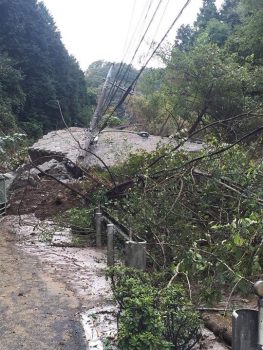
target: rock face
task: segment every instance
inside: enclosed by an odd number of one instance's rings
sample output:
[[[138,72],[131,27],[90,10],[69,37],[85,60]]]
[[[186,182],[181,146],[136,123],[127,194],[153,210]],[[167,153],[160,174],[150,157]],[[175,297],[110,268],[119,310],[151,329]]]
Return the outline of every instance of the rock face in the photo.
[[[148,152],[153,152],[159,147],[169,145],[174,146],[176,145],[176,141],[167,137],[156,136],[143,132],[122,131],[113,129],[106,129],[101,133],[99,134],[97,143],[91,146],[90,150],[96,155],[87,154],[84,161],[85,166],[94,166],[94,165],[102,167],[104,166],[100,160],[101,159],[105,162],[107,166],[113,166],[124,161],[131,154],[137,153],[141,151]],[[202,150],[203,145],[192,142],[186,142],[182,148],[186,151],[190,152]]]
[[[81,128],[73,127],[72,128],[55,131],[53,131],[44,136],[39,140],[29,149],[29,153],[32,160],[35,164],[42,164],[47,161],[51,159],[55,159],[61,161],[66,158],[71,162],[76,163],[79,156],[80,150],[84,146],[85,134],[85,129]]]
[[[60,162],[55,159],[52,159],[38,166],[40,170],[36,169],[37,168],[31,170],[31,174],[35,174],[39,176],[43,175],[42,174],[41,171],[43,172],[54,176],[60,180],[67,180],[72,178],[72,176],[66,165],[68,163],[64,162]]]
[[[140,151],[151,152],[164,145],[176,145],[175,140],[170,138],[150,135],[145,136],[144,133],[127,131],[122,131],[114,129],[106,129],[99,134],[96,142],[91,145],[90,152],[87,152],[83,160],[85,167],[94,166],[104,167],[103,161],[108,166],[112,166],[124,161],[129,155]],[[81,149],[85,149],[85,139],[87,135],[86,129],[73,127],[72,128],[50,132],[32,146],[29,151],[30,157],[35,164],[42,164],[52,158],[58,161],[64,160],[66,167],[74,172],[74,166],[80,161]],[[190,152],[202,150],[202,144],[186,142],[182,149]]]
[[[35,173],[31,173],[29,170],[25,170],[17,175],[12,184],[10,188],[11,188],[12,191],[16,189],[21,188],[28,186],[28,185],[32,187],[36,187],[39,180],[40,180],[37,174]]]

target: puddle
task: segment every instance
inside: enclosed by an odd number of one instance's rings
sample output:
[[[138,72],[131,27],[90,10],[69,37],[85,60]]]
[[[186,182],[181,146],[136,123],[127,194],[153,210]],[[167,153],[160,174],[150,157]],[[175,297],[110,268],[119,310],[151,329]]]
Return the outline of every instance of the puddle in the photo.
[[[116,312],[116,307],[112,306],[101,307],[93,308],[82,313],[81,317],[86,339],[88,344],[88,350],[102,349],[104,348],[102,339],[109,339],[111,340],[115,338],[117,333]]]

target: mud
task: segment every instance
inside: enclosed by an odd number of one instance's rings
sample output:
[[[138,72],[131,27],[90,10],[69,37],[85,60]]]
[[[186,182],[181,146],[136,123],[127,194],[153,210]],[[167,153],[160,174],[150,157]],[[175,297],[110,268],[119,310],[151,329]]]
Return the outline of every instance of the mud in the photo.
[[[2,321],[7,320],[7,329],[0,327],[0,337],[2,333],[5,342],[1,350],[8,350],[23,349],[22,345],[26,338],[30,338],[25,344],[27,350],[57,349],[80,350],[84,349],[95,350],[103,349],[103,339],[115,339],[117,330],[116,319],[117,310],[111,299],[113,299],[109,283],[105,278],[104,274],[106,266],[106,252],[92,247],[85,248],[77,247],[65,247],[57,246],[58,243],[67,244],[74,238],[69,230],[54,226],[51,220],[42,222],[32,214],[20,216],[8,216],[3,220],[5,232],[1,237],[0,254],[0,269],[9,269],[3,280],[4,284],[0,287],[0,306]],[[224,350],[229,349],[219,342],[212,333],[204,328],[201,341],[196,345],[195,350],[207,349]],[[80,331],[80,322],[84,331],[83,335]],[[10,345],[6,346],[10,340]],[[12,333],[14,329],[16,333]]]
[[[29,185],[25,187],[13,190],[9,200],[9,207],[7,211],[7,215],[22,215],[31,213],[35,213],[36,217],[43,219],[49,218],[53,216],[58,215],[73,207],[79,207],[83,206],[83,200],[72,191],[64,187],[63,185],[52,179],[41,178],[39,182],[34,186]],[[73,181],[68,184],[74,189],[80,191],[81,186],[77,181]]]
[[[86,349],[85,340],[82,328],[79,322],[80,304],[74,293],[67,289],[65,283],[51,278],[49,274],[44,271],[43,266],[36,257],[30,256],[16,247],[16,237],[10,233],[7,226],[1,222],[0,237],[0,272],[1,276],[0,285],[0,350],[16,350],[20,349],[33,350],[71,350],[75,349],[82,350]]]

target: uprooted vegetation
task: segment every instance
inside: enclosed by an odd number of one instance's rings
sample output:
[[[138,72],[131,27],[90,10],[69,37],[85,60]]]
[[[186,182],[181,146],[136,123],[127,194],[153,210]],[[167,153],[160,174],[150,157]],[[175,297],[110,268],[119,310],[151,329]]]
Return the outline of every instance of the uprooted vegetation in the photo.
[[[190,349],[199,332],[182,334],[184,347],[178,347],[167,340],[163,330],[166,320],[170,319],[164,310],[158,308],[162,306],[161,295],[166,292],[172,298],[177,296],[178,288],[184,291],[184,297],[178,310],[173,310],[175,318],[187,308],[185,324],[191,325],[194,317],[195,322],[199,323],[192,312],[194,306],[206,306],[211,305],[223,299],[227,301],[226,310],[232,306],[228,302],[234,294],[247,295],[252,291],[253,282],[260,278],[263,266],[262,243],[263,168],[260,158],[260,141],[241,145],[223,144],[210,137],[202,151],[192,154],[169,147],[161,148],[152,153],[138,153],[131,156],[128,161],[111,169],[111,176],[95,169],[89,171],[102,184],[92,193],[87,194],[91,201],[87,209],[74,209],[64,215],[63,220],[67,217],[72,224],[87,219],[83,225],[92,229],[92,215],[95,204],[101,203],[113,217],[142,239],[147,241],[147,270],[143,276],[127,270],[114,269],[109,272],[116,301],[120,304],[118,345],[120,349],[125,349],[128,343],[131,348],[141,349],[146,344],[160,344],[168,349]],[[151,320],[160,317],[160,332],[151,326]],[[109,181],[113,175],[116,184],[109,189]],[[178,329],[173,325],[173,338]],[[131,325],[131,315],[137,315],[133,320]],[[146,313],[137,312],[140,308]]]
[[[256,145],[242,146],[236,145],[220,156],[204,156],[210,153],[214,153],[221,148],[216,142],[207,145],[202,155],[198,155],[195,162],[192,156],[182,151],[174,153],[168,149],[164,151],[166,156],[152,166],[156,157],[160,157],[162,150],[150,155],[146,154],[134,155],[125,166],[116,168],[115,172],[123,181],[129,172],[131,177],[135,174],[140,174],[135,185],[127,189],[126,193],[107,202],[107,207],[113,216],[127,226],[148,243],[148,253],[149,269],[161,271],[165,270],[171,278],[184,282],[186,287],[190,287],[192,297],[200,302],[211,302],[221,297],[222,287],[229,286],[229,292],[235,284],[237,290],[250,291],[251,282],[259,276],[262,270],[262,206],[263,202],[262,185],[262,162],[252,159],[250,154],[255,152]]]

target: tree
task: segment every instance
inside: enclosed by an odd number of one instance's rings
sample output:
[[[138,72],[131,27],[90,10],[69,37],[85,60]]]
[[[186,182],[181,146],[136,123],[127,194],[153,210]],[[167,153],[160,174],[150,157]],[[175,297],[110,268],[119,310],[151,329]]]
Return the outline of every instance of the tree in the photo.
[[[194,26],[199,30],[204,30],[207,26],[210,20],[215,19],[219,19],[219,12],[218,14],[217,8],[215,4],[215,0],[203,0],[203,5],[199,13],[198,12],[196,23],[195,21]]]
[[[262,39],[263,33],[263,9],[258,9],[255,7],[252,12],[252,7],[250,7],[250,11],[243,14],[245,14],[240,25],[236,26],[235,30],[233,34],[229,39],[227,43],[227,47],[230,52],[237,52],[241,63],[244,63],[247,59],[250,56],[254,64],[261,65],[263,64],[262,54],[263,50],[263,43]]]
[[[0,55],[0,131],[6,133],[15,130],[17,127],[15,114],[19,112],[23,108],[25,97],[21,87],[22,77],[21,72],[14,68],[10,59],[6,56]]]
[[[211,44],[204,39],[199,39],[199,41],[192,50],[186,53],[181,51],[177,48],[173,50],[166,72],[165,86],[166,94],[175,108],[176,114],[182,118],[187,120],[191,125],[189,132],[190,134],[195,131],[199,124],[206,119],[224,119],[240,113],[245,109],[244,90],[246,84],[247,74],[246,69],[235,62],[231,56],[227,56],[216,44]]]
[[[225,23],[226,23],[233,28],[241,22],[240,15],[239,6],[240,0],[225,0],[220,11],[220,20]]]
[[[138,72],[134,67],[125,63],[116,63],[105,61],[100,60],[94,62],[90,65],[85,73],[86,81],[87,86],[90,91],[94,91],[98,95],[107,75],[110,68],[112,67],[112,77],[111,81],[112,85],[108,89],[104,110],[105,114],[109,108],[117,105],[124,93],[124,89],[127,89],[132,83]],[[123,106],[120,106],[116,112],[118,116],[122,118],[125,117],[125,110]]]
[[[2,0],[0,3],[0,51],[7,54],[15,61],[15,68],[21,71],[24,78],[21,84],[26,97],[24,108],[17,113],[17,118],[19,125],[25,129],[32,136],[36,137],[43,131],[45,132],[58,127],[63,127],[56,100],[60,100],[66,121],[70,124],[76,123],[81,124],[85,124],[85,119],[82,114],[87,104],[85,80],[83,74],[74,58],[70,57],[61,41],[60,35],[52,19],[44,5],[36,0]]]
[[[181,50],[182,51],[187,51],[193,46],[196,36],[196,30],[189,25],[183,25],[178,29],[176,37],[175,46]]]
[[[231,33],[231,28],[228,23],[214,19],[213,19],[208,22],[205,32],[207,33],[209,41],[216,44],[220,47],[223,47],[226,41],[229,37]]]

